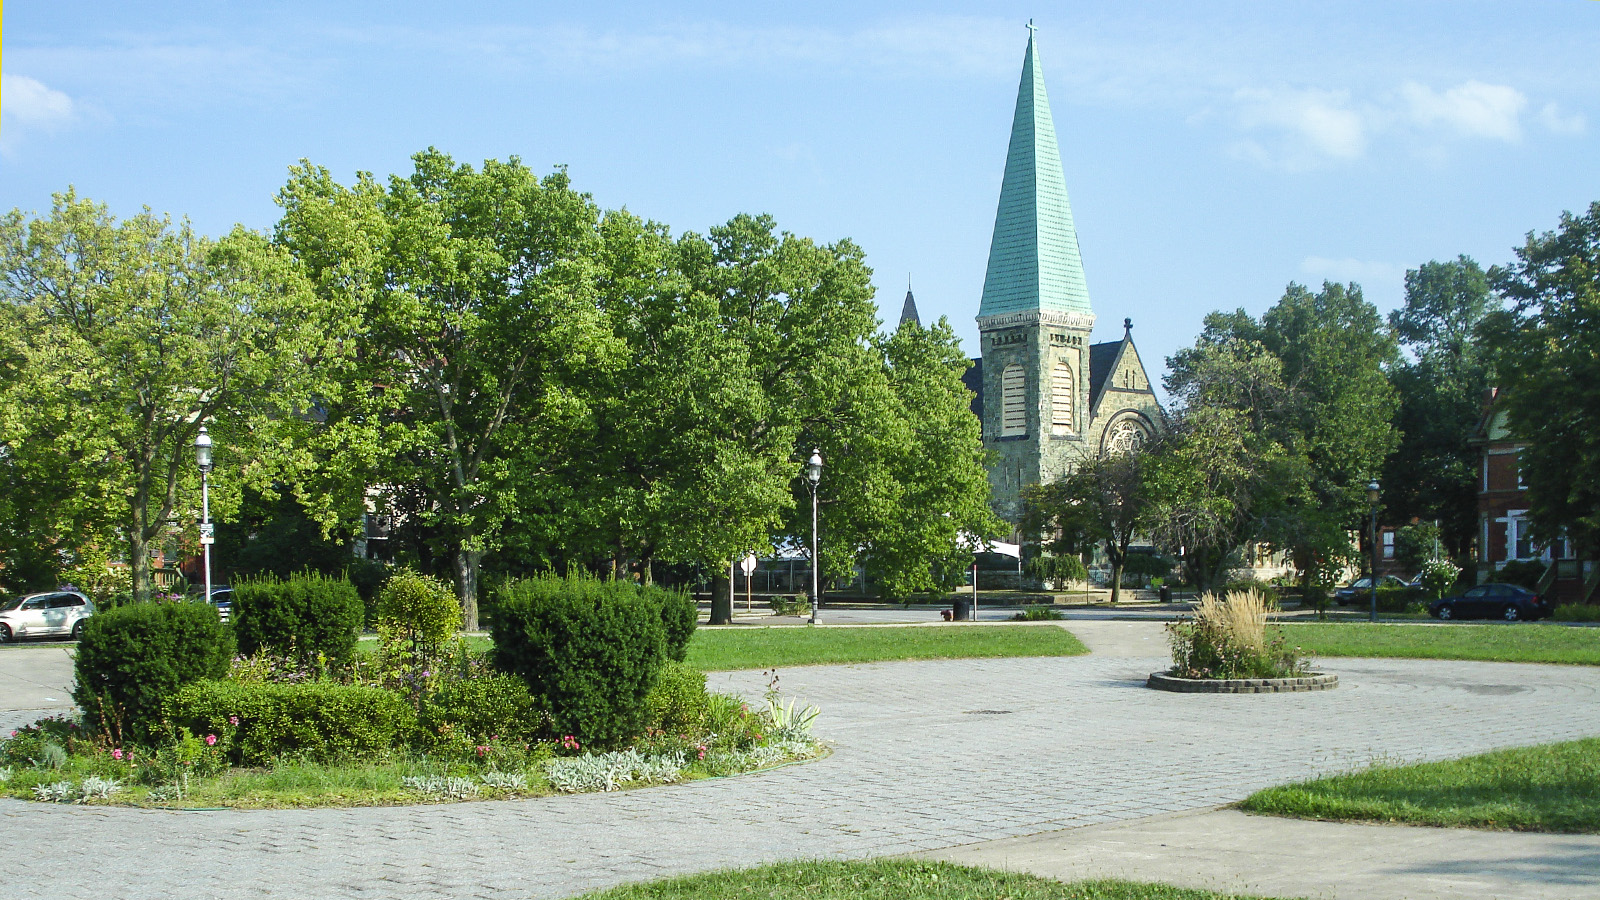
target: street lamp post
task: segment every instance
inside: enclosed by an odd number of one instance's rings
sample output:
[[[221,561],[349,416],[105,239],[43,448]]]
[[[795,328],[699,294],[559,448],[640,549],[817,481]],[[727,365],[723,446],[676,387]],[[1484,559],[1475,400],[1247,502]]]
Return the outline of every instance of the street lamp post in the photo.
[[[1370,591],[1371,603],[1369,621],[1375,623],[1377,618],[1378,561],[1377,516],[1379,506],[1380,484],[1374,479],[1367,486],[1367,497],[1370,509],[1371,579]]]
[[[820,607],[819,573],[820,567],[818,532],[818,492],[823,463],[819,450],[814,448],[807,465],[807,477],[810,484],[813,502],[812,533],[812,572],[811,615],[810,624],[815,625],[820,623],[819,611]]]
[[[202,522],[200,528],[200,540],[203,547],[205,602],[210,603],[212,599],[211,545],[214,541],[213,527],[209,520],[209,488],[208,477],[213,465],[212,454],[212,441],[205,426],[201,425],[194,444],[197,464],[202,476]]]

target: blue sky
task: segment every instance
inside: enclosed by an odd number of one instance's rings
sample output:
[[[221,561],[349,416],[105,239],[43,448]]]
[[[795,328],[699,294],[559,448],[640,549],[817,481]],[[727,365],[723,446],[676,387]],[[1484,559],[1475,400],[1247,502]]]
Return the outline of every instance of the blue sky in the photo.
[[[826,241],[848,236],[866,249],[886,319],[897,316],[909,272],[925,319],[946,314],[975,352],[977,310],[1029,17],[1039,25],[1041,53],[1101,340],[1117,338],[1127,315],[1153,376],[1214,308],[1265,310],[1291,281],[1357,280],[1382,310],[1400,302],[1405,268],[1466,253],[1486,265],[1506,262],[1528,231],[1555,228],[1560,213],[1600,200],[1600,2],[1581,0],[1350,2],[1060,2],[961,4],[298,3],[11,2],[4,11],[3,97],[0,101],[0,208],[43,209],[68,184],[125,216],[146,205],[218,234],[236,222],[264,230],[277,218],[272,198],[291,163],[306,157],[348,182],[356,171],[408,172],[410,154],[432,144],[466,162],[517,155],[539,172],[566,164],[579,190],[681,230],[702,230],[739,212],[771,212],[785,229]]]

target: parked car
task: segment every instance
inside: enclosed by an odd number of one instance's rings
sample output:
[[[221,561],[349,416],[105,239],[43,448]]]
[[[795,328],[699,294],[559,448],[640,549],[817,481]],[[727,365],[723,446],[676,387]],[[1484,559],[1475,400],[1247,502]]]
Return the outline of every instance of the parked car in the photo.
[[[1349,585],[1337,589],[1334,593],[1334,598],[1340,606],[1344,606],[1367,601],[1371,593],[1371,576],[1362,576]],[[1391,575],[1385,575],[1380,579],[1379,588],[1406,587],[1407,583],[1398,577]]]
[[[14,599],[0,606],[0,642],[43,637],[66,637],[75,641],[81,637],[85,621],[95,613],[94,604],[83,594],[69,589],[28,594]]]
[[[226,622],[230,620],[232,598],[232,589],[230,585],[223,585],[213,584],[211,592],[210,601],[217,609],[222,622]],[[204,587],[198,587],[191,590],[190,597],[196,600],[203,599],[199,596],[204,592]]]
[[[1534,592],[1518,585],[1491,583],[1472,587],[1461,594],[1436,601],[1430,606],[1430,615],[1442,620],[1485,618],[1512,621],[1548,618],[1553,612],[1553,606]]]

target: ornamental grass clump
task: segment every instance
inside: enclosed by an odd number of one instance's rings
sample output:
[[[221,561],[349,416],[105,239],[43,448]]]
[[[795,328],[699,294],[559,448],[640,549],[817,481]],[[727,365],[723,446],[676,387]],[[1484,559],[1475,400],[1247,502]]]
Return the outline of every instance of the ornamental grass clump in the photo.
[[[1167,625],[1173,656],[1173,666],[1169,673],[1175,677],[1216,679],[1293,677],[1306,674],[1306,662],[1295,648],[1286,647],[1281,636],[1269,637],[1267,630],[1268,616],[1275,606],[1256,589],[1228,592],[1222,600],[1212,593],[1203,594],[1192,618]]]

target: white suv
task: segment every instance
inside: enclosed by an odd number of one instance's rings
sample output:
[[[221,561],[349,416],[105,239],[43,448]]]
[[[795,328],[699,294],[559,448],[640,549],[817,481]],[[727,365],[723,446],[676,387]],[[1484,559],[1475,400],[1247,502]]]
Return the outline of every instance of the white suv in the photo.
[[[76,640],[81,637],[86,619],[94,614],[94,605],[86,596],[75,591],[52,591],[26,595],[0,605],[0,643],[27,638],[58,636]]]

